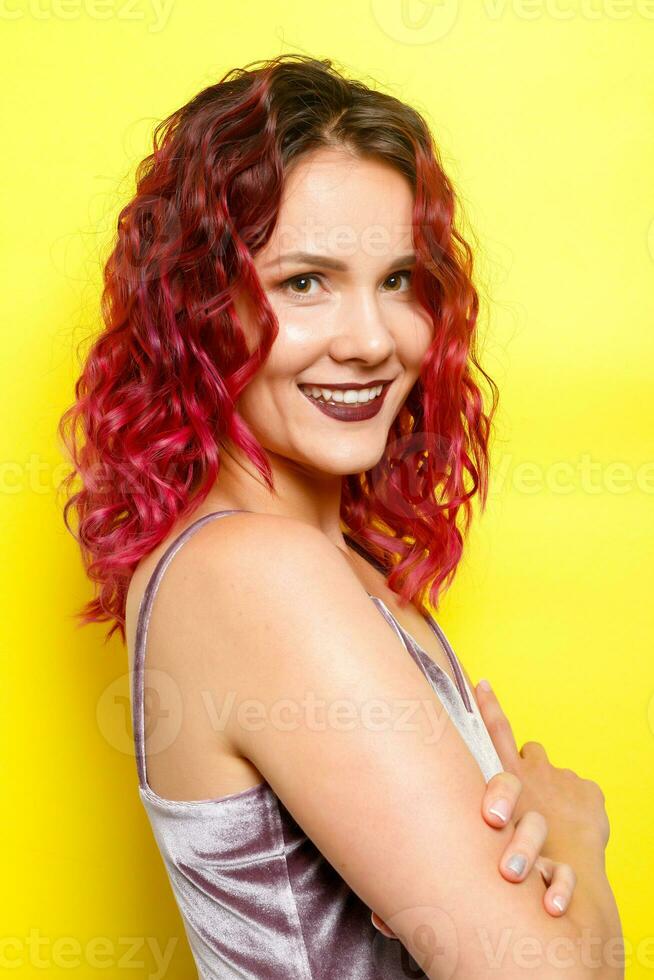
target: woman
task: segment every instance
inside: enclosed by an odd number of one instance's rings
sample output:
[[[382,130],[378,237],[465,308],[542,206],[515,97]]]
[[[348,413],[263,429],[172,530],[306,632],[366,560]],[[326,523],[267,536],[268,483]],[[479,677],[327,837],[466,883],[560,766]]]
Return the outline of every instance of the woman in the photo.
[[[138,168],[136,197],[121,211],[117,242],[105,268],[105,331],[91,351],[66,420],[83,422],[86,445],[70,449],[85,486],[67,502],[80,517],[80,543],[101,594],[82,611],[86,621],[113,620],[128,646],[133,677],[132,704],[139,787],[202,977],[386,978],[559,977],[549,944],[563,944],[575,977],[621,977],[621,967],[602,961],[600,974],[579,946],[584,929],[604,941],[620,936],[619,918],[603,865],[609,827],[599,786],[550,765],[543,747],[531,741],[519,751],[493,692],[476,691],[426,607],[452,581],[462,550],[459,512],[467,530],[474,493],[485,502],[490,421],[472,371],[485,375],[474,356],[478,297],[471,282],[471,251],[454,225],[454,195],[424,120],[409,106],[341,76],[330,63],[293,54],[228,74],[159,125],[152,154]],[[541,962],[520,955],[524,939],[541,943]]]

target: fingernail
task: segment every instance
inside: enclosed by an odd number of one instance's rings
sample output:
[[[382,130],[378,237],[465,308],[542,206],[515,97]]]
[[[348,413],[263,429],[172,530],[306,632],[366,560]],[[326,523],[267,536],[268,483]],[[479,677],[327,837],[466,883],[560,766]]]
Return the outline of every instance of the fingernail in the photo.
[[[484,691],[490,691],[491,687],[487,679],[481,679],[478,683],[478,688]]]
[[[510,805],[508,800],[503,798],[495,801],[492,807],[490,807],[488,811],[496,815],[504,822],[507,820],[510,814]]]
[[[521,875],[526,867],[526,857],[522,855],[514,854],[507,863],[506,867],[517,875]]]
[[[558,895],[552,898],[552,903],[559,911],[564,912],[566,903],[563,896]]]

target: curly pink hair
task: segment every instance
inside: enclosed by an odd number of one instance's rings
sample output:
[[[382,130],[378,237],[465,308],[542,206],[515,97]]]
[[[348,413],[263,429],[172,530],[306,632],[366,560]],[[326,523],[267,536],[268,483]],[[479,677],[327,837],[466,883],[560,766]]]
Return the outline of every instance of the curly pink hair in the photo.
[[[272,490],[273,480],[266,454],[234,408],[239,396],[267,357],[279,327],[251,261],[275,227],[286,174],[302,154],[323,146],[343,146],[360,157],[382,160],[408,178],[414,191],[414,292],[434,322],[434,336],[417,381],[392,426],[383,457],[372,470],[343,477],[341,512],[344,534],[386,572],[388,585],[400,598],[438,606],[440,592],[451,584],[464,546],[456,516],[463,513],[463,533],[468,531],[474,494],[486,506],[490,426],[498,401],[498,388],[478,363],[475,351],[479,298],[472,281],[472,250],[454,225],[455,196],[423,117],[400,100],[343,77],[329,60],[291,54],[230,71],[155,127],[152,152],[137,167],[136,193],[119,214],[116,242],[105,266],[101,306],[104,328],[89,350],[75,386],[75,400],[57,426],[74,468],[59,485],[68,493],[63,520],[80,545],[87,576],[99,583],[99,594],[75,614],[82,622],[111,621],[125,641],[125,601],[130,578],[138,562],[165,537],[175,522],[202,503],[219,473],[219,443],[226,437],[247,454]],[[235,282],[253,299],[260,345],[250,354],[233,303]],[[486,414],[472,368],[482,373],[492,391],[492,405]],[[68,511],[78,512],[79,537],[70,528]],[[78,475],[83,486],[71,492]]]

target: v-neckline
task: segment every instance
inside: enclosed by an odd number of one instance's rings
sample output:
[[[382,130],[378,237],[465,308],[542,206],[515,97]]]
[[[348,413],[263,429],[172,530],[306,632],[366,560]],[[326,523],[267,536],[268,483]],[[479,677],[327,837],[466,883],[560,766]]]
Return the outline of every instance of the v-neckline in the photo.
[[[442,629],[433,616],[424,610],[421,614],[444,648],[453,671],[456,683],[453,682],[450,676],[434,659],[429,653],[399,621],[389,608],[385,601],[379,597],[373,595],[366,590],[368,596],[380,602],[384,607],[403,636],[409,640],[435,667],[446,679],[452,689],[458,693],[467,711],[471,714],[475,713],[470,698],[459,661]],[[348,534],[344,534],[345,539],[366,563],[386,577],[386,571],[382,564],[374,558],[356,541]]]
[[[390,609],[384,600],[380,597],[367,592],[368,597],[381,604],[406,641],[407,639],[423,654],[446,681],[450,687],[460,698],[468,714],[474,714],[474,712],[457,657],[438,623],[427,613],[422,616],[442,643],[454,673],[455,683],[449,675],[434,659],[429,653],[399,621]]]

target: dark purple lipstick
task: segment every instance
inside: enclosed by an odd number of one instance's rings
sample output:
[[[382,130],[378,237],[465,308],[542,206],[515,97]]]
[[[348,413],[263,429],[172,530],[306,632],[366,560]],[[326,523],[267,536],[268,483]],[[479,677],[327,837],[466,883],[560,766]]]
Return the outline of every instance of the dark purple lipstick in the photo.
[[[360,421],[370,419],[379,413],[387,392],[392,382],[380,380],[376,382],[370,382],[358,384],[319,385],[307,385],[307,387],[323,387],[331,390],[340,389],[353,389],[370,388],[383,384],[381,393],[366,403],[361,404],[357,403],[331,402],[315,398],[300,389],[305,398],[324,414],[330,417],[343,421]]]

